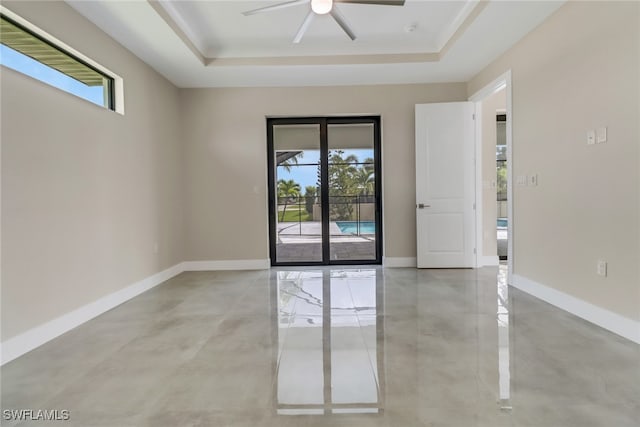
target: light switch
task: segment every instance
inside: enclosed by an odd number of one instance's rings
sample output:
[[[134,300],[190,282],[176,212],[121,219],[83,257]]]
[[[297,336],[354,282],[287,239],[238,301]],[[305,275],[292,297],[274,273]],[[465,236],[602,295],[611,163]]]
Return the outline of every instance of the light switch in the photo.
[[[516,185],[522,186],[526,186],[528,182],[528,178],[527,175],[518,175],[516,179]]]
[[[587,144],[590,145],[596,144],[595,143],[596,139],[596,135],[595,130],[592,129],[587,131]]]
[[[596,133],[597,139],[597,143],[605,143],[607,140],[607,127],[602,127],[598,128]]]

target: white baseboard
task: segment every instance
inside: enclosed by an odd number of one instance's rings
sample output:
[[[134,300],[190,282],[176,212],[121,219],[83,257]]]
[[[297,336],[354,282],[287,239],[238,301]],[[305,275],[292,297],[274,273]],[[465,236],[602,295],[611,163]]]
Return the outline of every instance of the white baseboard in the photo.
[[[254,259],[252,260],[231,260],[209,261],[189,261],[183,263],[183,271],[204,271],[227,270],[255,270],[270,269],[270,259]]]
[[[496,256],[484,256],[480,257],[481,266],[498,266],[500,262],[499,258],[496,254]]]
[[[511,284],[515,287],[553,305],[603,328],[632,341],[640,344],[640,322],[632,320],[615,313],[549,287],[536,282],[520,275],[514,274]]]
[[[126,287],[122,289],[72,311],[0,343],[0,366],[34,349],[84,323],[185,271],[230,270],[242,270],[265,269],[270,268],[270,259],[259,259],[257,260],[203,261],[183,262]]]
[[[32,350],[82,324],[115,307],[150,289],[179,274],[183,271],[183,264],[179,263],[170,268],[146,278],[111,294],[105,296],[97,300],[9,339],[1,344],[1,361],[2,365]]]
[[[383,267],[393,268],[410,267],[414,268],[418,265],[415,257],[383,257]]]

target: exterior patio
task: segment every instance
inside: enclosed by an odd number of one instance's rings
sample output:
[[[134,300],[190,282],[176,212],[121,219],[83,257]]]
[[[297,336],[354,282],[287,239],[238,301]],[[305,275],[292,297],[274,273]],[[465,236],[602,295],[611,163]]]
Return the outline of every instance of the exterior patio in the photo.
[[[276,245],[277,262],[322,262],[322,226],[320,221],[307,221],[305,222],[283,222],[277,224],[278,237]],[[376,249],[375,234],[362,234],[343,233],[335,222],[329,222],[330,240],[330,260],[376,260]]]

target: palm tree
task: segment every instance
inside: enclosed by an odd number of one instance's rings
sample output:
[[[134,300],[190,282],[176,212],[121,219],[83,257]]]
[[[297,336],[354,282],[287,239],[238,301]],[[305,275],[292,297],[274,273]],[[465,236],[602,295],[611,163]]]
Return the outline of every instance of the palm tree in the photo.
[[[278,198],[284,198],[284,208],[280,222],[284,222],[284,219],[288,203],[290,198],[299,196],[301,188],[299,184],[292,179],[288,180],[282,179],[278,181],[277,188]]]
[[[299,160],[304,156],[304,151],[298,152],[276,152],[276,158],[277,166],[283,167],[284,171],[290,172],[292,166],[297,165]]]
[[[355,173],[354,178],[355,179],[360,192],[359,195],[364,196],[373,195],[375,188],[375,179],[373,167],[369,167],[365,166],[358,168]]]
[[[344,150],[331,150],[329,153],[328,178],[330,186],[329,190],[330,202],[330,217],[334,220],[352,220],[353,208],[352,197],[357,195],[356,183],[353,176],[357,173],[357,168],[354,164],[359,162],[357,156],[352,154],[344,157]]]

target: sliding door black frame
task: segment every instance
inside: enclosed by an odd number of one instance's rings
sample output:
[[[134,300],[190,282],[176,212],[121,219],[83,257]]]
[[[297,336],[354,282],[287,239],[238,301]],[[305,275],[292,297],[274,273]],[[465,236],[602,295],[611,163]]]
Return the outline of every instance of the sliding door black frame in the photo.
[[[270,257],[272,266],[342,265],[363,265],[382,264],[382,185],[381,162],[381,123],[380,116],[343,116],[339,117],[303,117],[281,118],[267,118],[267,148],[268,170],[269,234]],[[375,259],[351,260],[330,260],[329,214],[328,150],[328,125],[334,124],[373,124],[374,132],[374,141],[375,211],[375,248],[376,254]],[[276,208],[277,204],[276,183],[276,172],[273,127],[277,125],[303,125],[306,124],[320,125],[320,175],[321,180],[320,203],[322,207],[322,261],[296,262],[278,262],[276,249],[277,243],[277,227]]]

